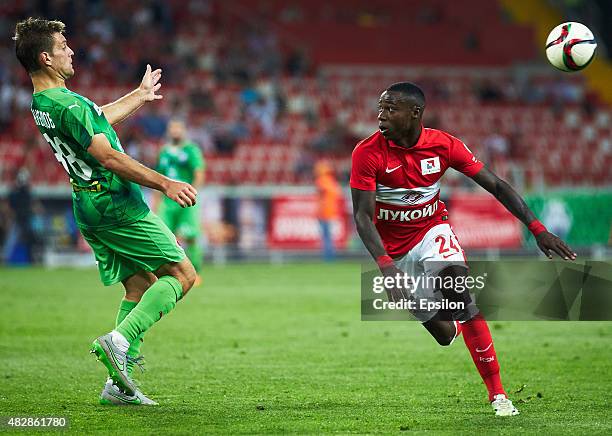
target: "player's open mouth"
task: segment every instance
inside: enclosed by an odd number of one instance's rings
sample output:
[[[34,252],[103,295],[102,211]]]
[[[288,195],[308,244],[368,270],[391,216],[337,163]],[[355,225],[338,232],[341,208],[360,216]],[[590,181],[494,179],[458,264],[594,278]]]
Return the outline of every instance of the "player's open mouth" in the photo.
[[[379,131],[384,135],[389,132],[389,128],[385,126],[379,125]]]

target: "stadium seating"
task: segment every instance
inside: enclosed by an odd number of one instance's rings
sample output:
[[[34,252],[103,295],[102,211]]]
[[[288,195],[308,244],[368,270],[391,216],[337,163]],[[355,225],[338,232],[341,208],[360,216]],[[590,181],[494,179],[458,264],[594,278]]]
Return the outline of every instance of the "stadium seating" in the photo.
[[[518,130],[517,150],[510,150],[508,160],[521,165],[525,170],[528,183],[543,182],[547,185],[588,184],[599,185],[611,182],[608,169],[612,161],[610,125],[600,120],[606,117],[600,114],[597,120],[585,119],[578,104],[566,106],[562,115],[555,115],[547,104],[526,105],[522,102],[505,102],[482,103],[474,96],[473,85],[479,78],[473,71],[456,72],[450,74],[429,72],[428,81],[435,80],[445,84],[450,91],[441,98],[432,96],[426,115],[435,114],[438,126],[463,139],[478,154],[484,153],[483,144],[489,134],[500,130],[506,134]],[[286,141],[276,143],[262,136],[254,135],[240,142],[232,155],[208,152],[208,182],[216,184],[251,183],[255,184],[308,183],[309,175],[298,176],[295,171],[303,152],[320,132],[317,128],[311,127],[303,114],[288,114],[281,119],[288,134]],[[292,78],[281,79],[281,87],[288,101],[305,91],[319,106],[331,108],[327,118],[336,117],[340,111],[344,111],[346,130],[356,130],[355,137],[364,137],[376,129],[375,107],[378,94],[387,84],[421,74],[392,70],[377,75],[379,82],[373,81],[370,69],[354,68],[350,70],[329,71],[322,90],[320,84],[321,80],[312,78],[302,80],[298,86]],[[58,183],[65,181],[64,173],[42,140],[37,143],[34,155],[29,157],[25,142],[3,137],[0,141],[0,157],[3,182],[8,182],[13,175],[10,169],[19,167],[28,159],[34,159],[37,170],[33,177],[35,182]],[[212,90],[217,107],[223,108],[220,117],[227,118],[239,111],[239,98],[228,89]],[[350,150],[344,149],[342,153],[332,152],[328,155],[344,173],[350,166]],[[104,101],[110,95],[120,95],[125,89],[106,88],[92,89],[91,98]],[[552,77],[547,81],[539,79],[542,86],[554,86],[556,79]],[[152,140],[147,147],[160,147],[160,140]],[[500,83],[509,83],[512,79],[499,77]],[[180,90],[165,90],[169,94],[181,94]],[[345,102],[347,89],[353,100]]]

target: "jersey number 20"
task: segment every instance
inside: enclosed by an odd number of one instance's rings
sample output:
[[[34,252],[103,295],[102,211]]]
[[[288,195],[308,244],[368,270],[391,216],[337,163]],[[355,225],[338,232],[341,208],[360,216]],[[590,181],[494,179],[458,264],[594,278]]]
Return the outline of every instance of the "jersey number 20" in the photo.
[[[54,137],[53,140],[45,133],[43,135],[45,139],[51,146],[53,148],[56,159],[62,164],[66,171],[70,174],[70,169],[79,177],[84,180],[91,180],[92,168],[76,156],[72,149],[58,137]]]

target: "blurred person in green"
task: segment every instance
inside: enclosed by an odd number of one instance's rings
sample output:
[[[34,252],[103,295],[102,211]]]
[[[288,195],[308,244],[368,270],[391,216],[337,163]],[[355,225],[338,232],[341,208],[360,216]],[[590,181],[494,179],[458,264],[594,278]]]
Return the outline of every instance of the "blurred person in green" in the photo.
[[[166,176],[192,185],[198,189],[204,184],[205,172],[205,163],[203,155],[198,145],[187,139],[187,130],[185,122],[181,119],[175,118],[169,122],[167,129],[168,142],[161,148],[158,160],[157,171]],[[188,208],[183,208],[167,198],[162,198],[158,192],[154,192],[153,203],[153,208],[164,222],[181,240],[186,253],[197,271],[195,286],[198,286],[201,282],[200,274],[203,254],[200,245],[200,237],[201,233],[199,205]]]

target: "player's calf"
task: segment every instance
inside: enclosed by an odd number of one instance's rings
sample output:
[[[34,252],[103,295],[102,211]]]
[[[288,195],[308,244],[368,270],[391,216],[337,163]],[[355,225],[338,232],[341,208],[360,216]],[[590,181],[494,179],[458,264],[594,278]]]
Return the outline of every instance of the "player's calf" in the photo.
[[[456,322],[441,320],[440,314],[436,314],[432,319],[422,324],[427,330],[441,346],[450,346],[459,333]]]
[[[462,265],[448,265],[438,273],[443,285],[439,290],[446,302],[458,309],[452,310],[443,310],[439,311],[442,320],[451,322],[456,321],[465,322],[472,318],[478,311],[467,289],[456,289],[455,284],[465,283],[465,279],[468,275],[468,270],[466,266]],[[450,282],[454,286],[447,286]]]
[[[160,275],[158,280],[144,293],[140,301],[116,327],[112,333],[123,343],[127,344],[126,351],[129,347],[137,338],[145,333],[150,327],[164,316],[171,312],[184,294],[184,289],[188,289],[191,284],[188,277],[181,276],[182,280],[170,274]]]
[[[448,303],[452,303],[460,308],[456,310],[438,310],[432,318],[422,324],[441,346],[450,346],[461,331],[461,325],[459,321],[467,321],[472,317],[476,309],[468,292],[458,292],[452,287],[443,286],[437,290],[442,294],[444,300]],[[467,276],[467,268],[462,265],[448,265],[437,274],[441,279],[440,283],[444,284],[449,283],[457,283],[457,278]]]
[[[122,281],[125,291],[125,299],[134,302],[139,302],[146,291],[148,289],[157,281],[157,277],[153,273],[146,271],[140,271]]]

